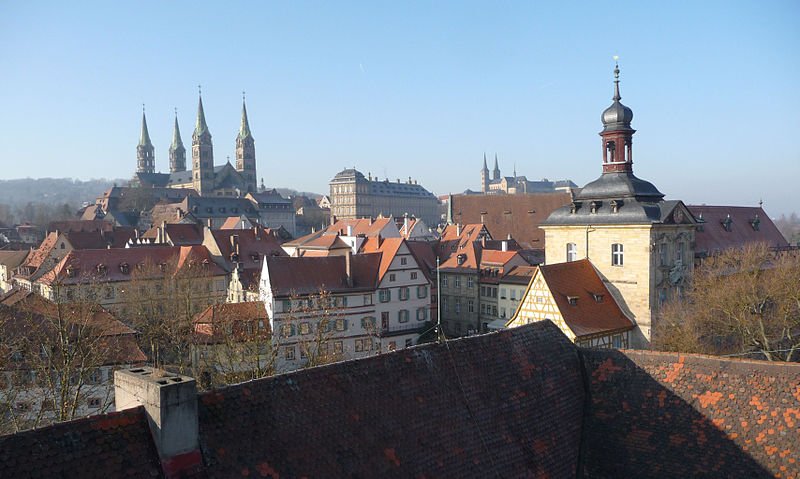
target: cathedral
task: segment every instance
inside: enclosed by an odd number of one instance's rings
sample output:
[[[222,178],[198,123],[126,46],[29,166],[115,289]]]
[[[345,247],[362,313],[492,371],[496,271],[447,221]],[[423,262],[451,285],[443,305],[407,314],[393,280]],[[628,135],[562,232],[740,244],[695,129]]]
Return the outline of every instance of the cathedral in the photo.
[[[228,161],[223,165],[215,166],[214,161],[212,137],[205,118],[202,98],[200,96],[196,123],[192,138],[192,161],[191,170],[186,169],[186,149],[182,142],[176,113],[172,141],[169,151],[170,173],[156,173],[154,147],[149,136],[145,114],[143,110],[141,135],[137,149],[137,170],[132,183],[142,187],[193,188],[200,196],[240,196],[257,192],[256,177],[256,164],[254,139],[250,130],[245,102],[243,97],[241,125],[236,139],[235,168]]]

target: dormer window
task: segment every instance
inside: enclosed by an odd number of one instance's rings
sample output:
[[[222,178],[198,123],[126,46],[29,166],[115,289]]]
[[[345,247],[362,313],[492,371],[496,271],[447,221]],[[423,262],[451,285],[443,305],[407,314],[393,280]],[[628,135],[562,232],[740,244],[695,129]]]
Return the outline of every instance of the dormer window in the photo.
[[[130,272],[130,267],[128,263],[124,262],[125,263],[121,263],[119,266],[121,273],[125,274],[129,274]]]
[[[107,269],[106,265],[101,263],[96,266],[96,270],[98,274],[99,275],[103,276],[107,273]]]
[[[67,276],[70,278],[74,278],[77,274],[77,268],[70,266],[69,265],[66,269]]]
[[[725,219],[722,220],[721,223],[726,232],[730,232],[732,229],[732,225],[733,221],[730,216],[730,214],[728,214]]]
[[[570,212],[571,214],[575,214],[580,207],[581,206],[581,202],[572,202],[570,206]]]
[[[466,255],[464,254],[460,254],[458,255],[457,256],[457,263],[458,265],[462,265],[465,261],[466,259]]]
[[[622,206],[622,200],[612,200],[610,203],[612,213],[618,213],[619,208]]]
[[[567,296],[568,301],[570,305],[575,306],[576,306],[578,301],[578,297],[576,296]]]
[[[600,207],[601,203],[600,201],[592,201],[590,204],[590,211],[592,214],[596,214],[597,213],[597,209]]]
[[[604,298],[604,295],[602,294],[597,294],[593,293],[592,296],[596,303],[602,303]]]
[[[750,223],[754,231],[759,231],[760,229],[760,219],[757,213],[754,218],[750,221]]]

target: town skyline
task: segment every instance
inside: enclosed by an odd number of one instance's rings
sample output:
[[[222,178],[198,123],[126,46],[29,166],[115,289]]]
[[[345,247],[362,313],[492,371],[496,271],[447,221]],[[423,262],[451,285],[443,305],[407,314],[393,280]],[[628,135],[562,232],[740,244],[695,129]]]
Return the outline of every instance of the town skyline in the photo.
[[[55,4],[3,6],[0,60],[8,73],[0,98],[6,112],[0,124],[8,139],[0,148],[5,167],[1,179],[29,177],[130,178],[135,170],[142,102],[146,105],[149,131],[156,149],[156,171],[169,171],[167,154],[176,107],[184,142],[190,138],[195,119],[199,83],[219,165],[234,160],[234,142],[239,125],[242,91],[246,91],[259,174],[268,185],[326,194],[332,176],[347,166],[392,181],[411,177],[437,195],[477,189],[484,151],[492,161],[496,152],[504,175],[514,170],[530,179],[573,179],[580,187],[598,175],[601,161],[600,113],[612,101],[613,55],[620,55],[622,102],[634,110],[637,176],[656,182],[666,195],[689,203],[756,205],[761,200],[771,216],[792,213],[798,200],[792,181],[800,176],[800,131],[798,79],[800,34],[793,28],[800,14],[799,6],[785,1],[766,11],[745,3],[697,5],[689,16],[676,7],[621,4],[612,11],[591,5],[574,8],[556,6],[543,13],[533,5],[514,4],[501,10],[471,4],[414,5],[407,11],[386,6],[272,5],[223,9],[212,7],[186,12],[177,5],[145,4],[145,8],[121,6],[71,9]],[[207,29],[212,23],[231,27]]]

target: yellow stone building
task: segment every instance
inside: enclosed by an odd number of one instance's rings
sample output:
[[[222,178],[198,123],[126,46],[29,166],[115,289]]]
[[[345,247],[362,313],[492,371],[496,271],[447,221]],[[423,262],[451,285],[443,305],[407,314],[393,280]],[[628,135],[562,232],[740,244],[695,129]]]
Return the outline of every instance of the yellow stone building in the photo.
[[[602,113],[602,175],[575,194],[572,203],[553,212],[541,226],[545,233],[546,261],[550,264],[586,258],[590,260],[623,310],[637,325],[631,337],[631,347],[648,347],[652,332],[654,315],[660,304],[673,294],[679,294],[681,286],[693,264],[696,221],[684,204],[679,200],[664,201],[664,195],[651,183],[633,175],[632,144],[632,110],[620,103],[619,84],[619,67],[615,71],[615,90],[612,105]]]

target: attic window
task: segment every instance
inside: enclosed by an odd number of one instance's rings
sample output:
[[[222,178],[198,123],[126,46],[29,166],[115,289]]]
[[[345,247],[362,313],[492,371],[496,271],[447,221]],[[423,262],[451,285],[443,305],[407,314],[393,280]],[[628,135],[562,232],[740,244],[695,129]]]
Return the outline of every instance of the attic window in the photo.
[[[754,218],[750,221],[750,223],[754,231],[759,231],[760,229],[760,219],[757,213]]]
[[[250,255],[252,260],[257,263],[259,260],[259,255],[258,253],[254,253]]]
[[[226,212],[226,208],[224,207],[219,207],[219,211],[220,213],[224,213]]]
[[[732,230],[732,224],[733,220],[731,218],[729,213],[723,221],[722,219],[721,223],[724,229],[729,232]]]
[[[119,266],[121,273],[125,274],[129,274],[130,270],[129,264],[125,262],[124,262],[119,265]]]
[[[67,266],[66,272],[68,277],[73,278],[77,275],[77,268],[70,266],[68,268]]]
[[[232,213],[238,213],[238,208],[235,207],[231,209]]]
[[[576,296],[567,296],[568,301],[570,305],[575,306],[576,306],[578,301],[578,297]]]
[[[462,254],[458,254],[460,255],[457,255],[457,263],[458,265],[462,265],[465,261],[466,259],[466,255]]]
[[[622,200],[613,200],[610,202],[611,210],[612,208],[612,213],[617,213],[619,209],[622,205]]]
[[[597,209],[600,207],[601,203],[600,201],[592,201],[590,204],[590,212],[593,214],[597,213]]]
[[[161,272],[165,272],[167,267],[166,263],[162,262],[160,263],[159,264],[159,269]]]
[[[596,303],[602,303],[604,298],[604,295],[602,294],[592,294],[593,297]]]
[[[99,275],[103,276],[107,273],[107,269],[106,265],[101,263],[96,266],[96,270]]]

